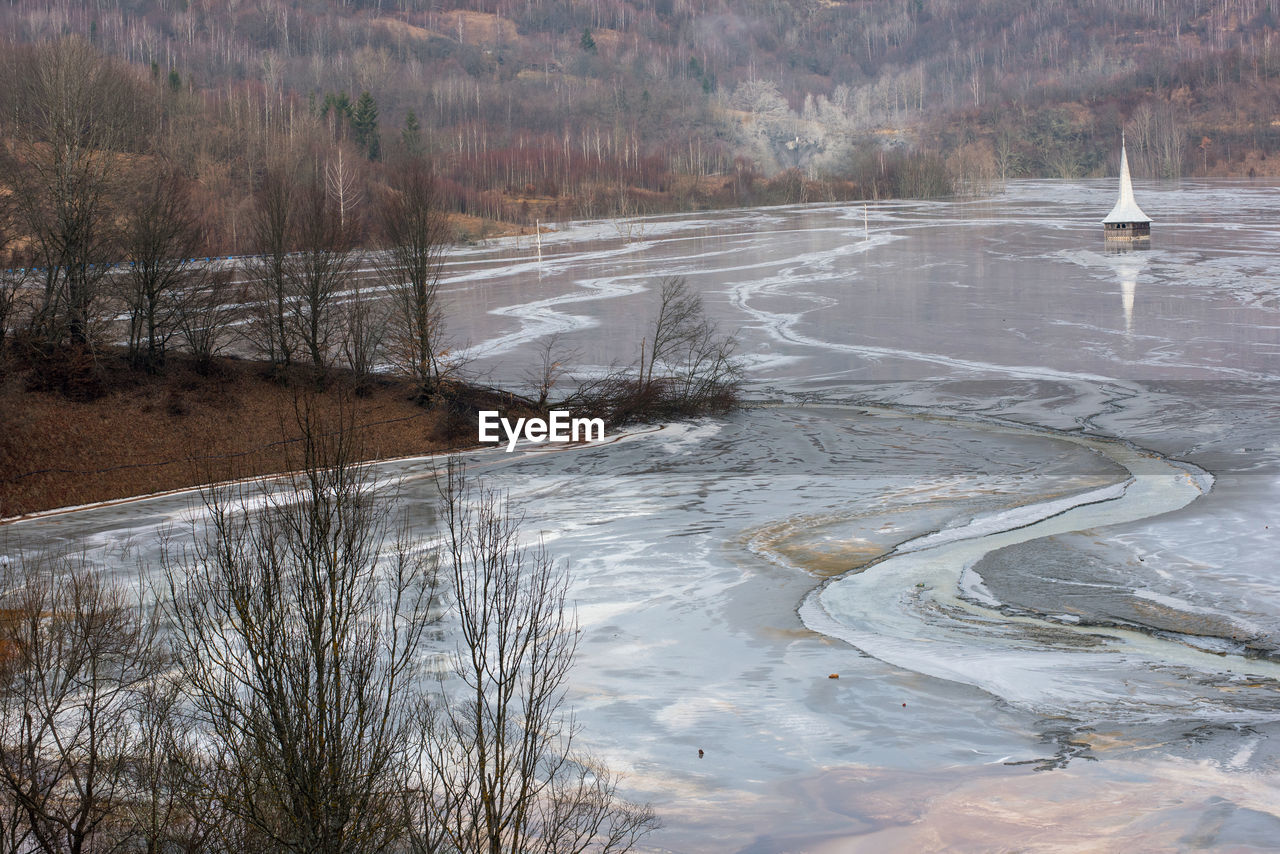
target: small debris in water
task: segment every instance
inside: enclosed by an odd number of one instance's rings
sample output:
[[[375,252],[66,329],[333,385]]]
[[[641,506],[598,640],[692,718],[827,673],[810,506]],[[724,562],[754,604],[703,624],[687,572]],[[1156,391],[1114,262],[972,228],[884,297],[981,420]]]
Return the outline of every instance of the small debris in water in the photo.
[[[830,679],[837,679],[839,678],[839,674],[837,673],[832,673],[827,677]]]

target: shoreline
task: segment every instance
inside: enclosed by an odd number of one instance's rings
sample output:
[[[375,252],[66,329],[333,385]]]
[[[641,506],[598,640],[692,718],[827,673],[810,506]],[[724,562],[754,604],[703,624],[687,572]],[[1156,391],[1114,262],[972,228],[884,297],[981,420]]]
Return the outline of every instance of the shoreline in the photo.
[[[1044,478],[1107,471],[1068,454],[1043,470],[1038,460],[1059,443],[986,441],[968,420],[899,412],[897,419],[831,418],[811,404],[770,416],[771,407],[732,421],[619,436],[615,447],[578,446],[572,452],[485,453],[484,467],[499,466],[513,494],[526,496],[530,530],[556,530],[550,547],[575,565],[583,645],[571,695],[588,746],[625,775],[629,790],[654,801],[669,821],[646,851],[773,850],[765,840],[791,843],[789,850],[874,850],[886,834],[920,841],[941,830],[958,839],[990,840],[980,825],[950,826],[968,792],[1023,797],[1028,809],[1053,810],[1022,792],[1021,782],[1041,779],[1027,763],[1045,761],[1046,747],[1035,744],[1036,721],[973,687],[929,680],[869,658],[802,625],[795,604],[821,582],[742,548],[724,533],[753,529],[799,510],[775,501],[818,473],[819,489],[796,499],[839,516],[879,482],[902,488],[909,503],[884,511],[914,530],[912,540],[939,528],[938,517],[963,521],[993,498],[978,482],[985,472],[1029,472],[999,494],[1014,498]],[[183,502],[167,499],[140,513],[126,507],[14,529],[19,538],[72,537],[90,549],[111,549],[123,534],[132,544],[130,558],[145,562],[151,532],[182,522]],[[870,487],[843,482],[878,453],[863,444],[878,437],[900,448],[904,439],[920,436],[928,455],[943,454],[967,433],[964,473],[929,475],[942,489],[912,497],[893,461],[873,465]],[[402,465],[407,498],[421,501],[431,496],[429,456],[418,465]],[[693,452],[692,435],[734,456],[730,461]],[[731,504],[708,503],[701,490],[727,476],[716,488]],[[752,435],[786,446],[761,459]],[[927,804],[915,796],[928,778],[937,780]],[[791,456],[806,447],[808,465],[795,471]],[[1070,771],[1096,781],[1097,762]],[[611,524],[601,527],[599,509],[608,496]],[[848,443],[813,447],[806,435]],[[852,535],[881,521],[874,517],[843,532]],[[1141,786],[1127,803],[1139,804]],[[583,494],[565,494],[566,483]]]

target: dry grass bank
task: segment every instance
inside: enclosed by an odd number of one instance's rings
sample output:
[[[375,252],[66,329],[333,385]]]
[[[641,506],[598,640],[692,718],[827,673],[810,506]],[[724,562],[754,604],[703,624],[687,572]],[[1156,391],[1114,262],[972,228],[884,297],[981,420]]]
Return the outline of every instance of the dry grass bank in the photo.
[[[76,400],[56,391],[32,391],[29,372],[16,372],[0,381],[0,518],[55,508],[195,486],[203,483],[288,470],[299,455],[298,402],[307,401],[326,421],[336,424],[342,416],[359,427],[366,458],[388,458],[428,453],[475,442],[474,409],[503,407],[496,393],[461,387],[453,400],[427,408],[415,402],[412,388],[402,380],[382,379],[366,385],[358,395],[341,376],[322,383],[301,375],[282,380],[252,361],[221,360],[210,377],[200,375],[179,360],[171,363],[163,376],[138,375],[122,365],[109,365],[107,388],[93,400]]]

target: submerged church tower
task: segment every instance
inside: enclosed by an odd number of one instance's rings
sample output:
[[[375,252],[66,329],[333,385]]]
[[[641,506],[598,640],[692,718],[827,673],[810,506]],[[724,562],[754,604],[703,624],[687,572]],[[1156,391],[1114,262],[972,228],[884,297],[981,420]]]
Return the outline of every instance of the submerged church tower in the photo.
[[[1103,221],[1105,239],[1109,241],[1138,241],[1149,240],[1151,221],[1139,207],[1134,199],[1123,135],[1122,133],[1122,151],[1120,165],[1120,177],[1119,198],[1112,210]]]

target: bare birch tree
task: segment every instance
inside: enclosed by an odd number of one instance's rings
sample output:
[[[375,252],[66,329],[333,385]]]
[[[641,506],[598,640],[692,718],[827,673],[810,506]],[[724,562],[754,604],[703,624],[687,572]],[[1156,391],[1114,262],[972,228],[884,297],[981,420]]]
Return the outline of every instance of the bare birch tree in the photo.
[[[324,168],[324,183],[326,191],[336,207],[339,221],[339,226],[344,233],[351,233],[354,229],[354,223],[358,208],[364,197],[360,171],[361,158],[349,155],[346,144],[339,143],[335,148],[333,155],[326,161]]]

